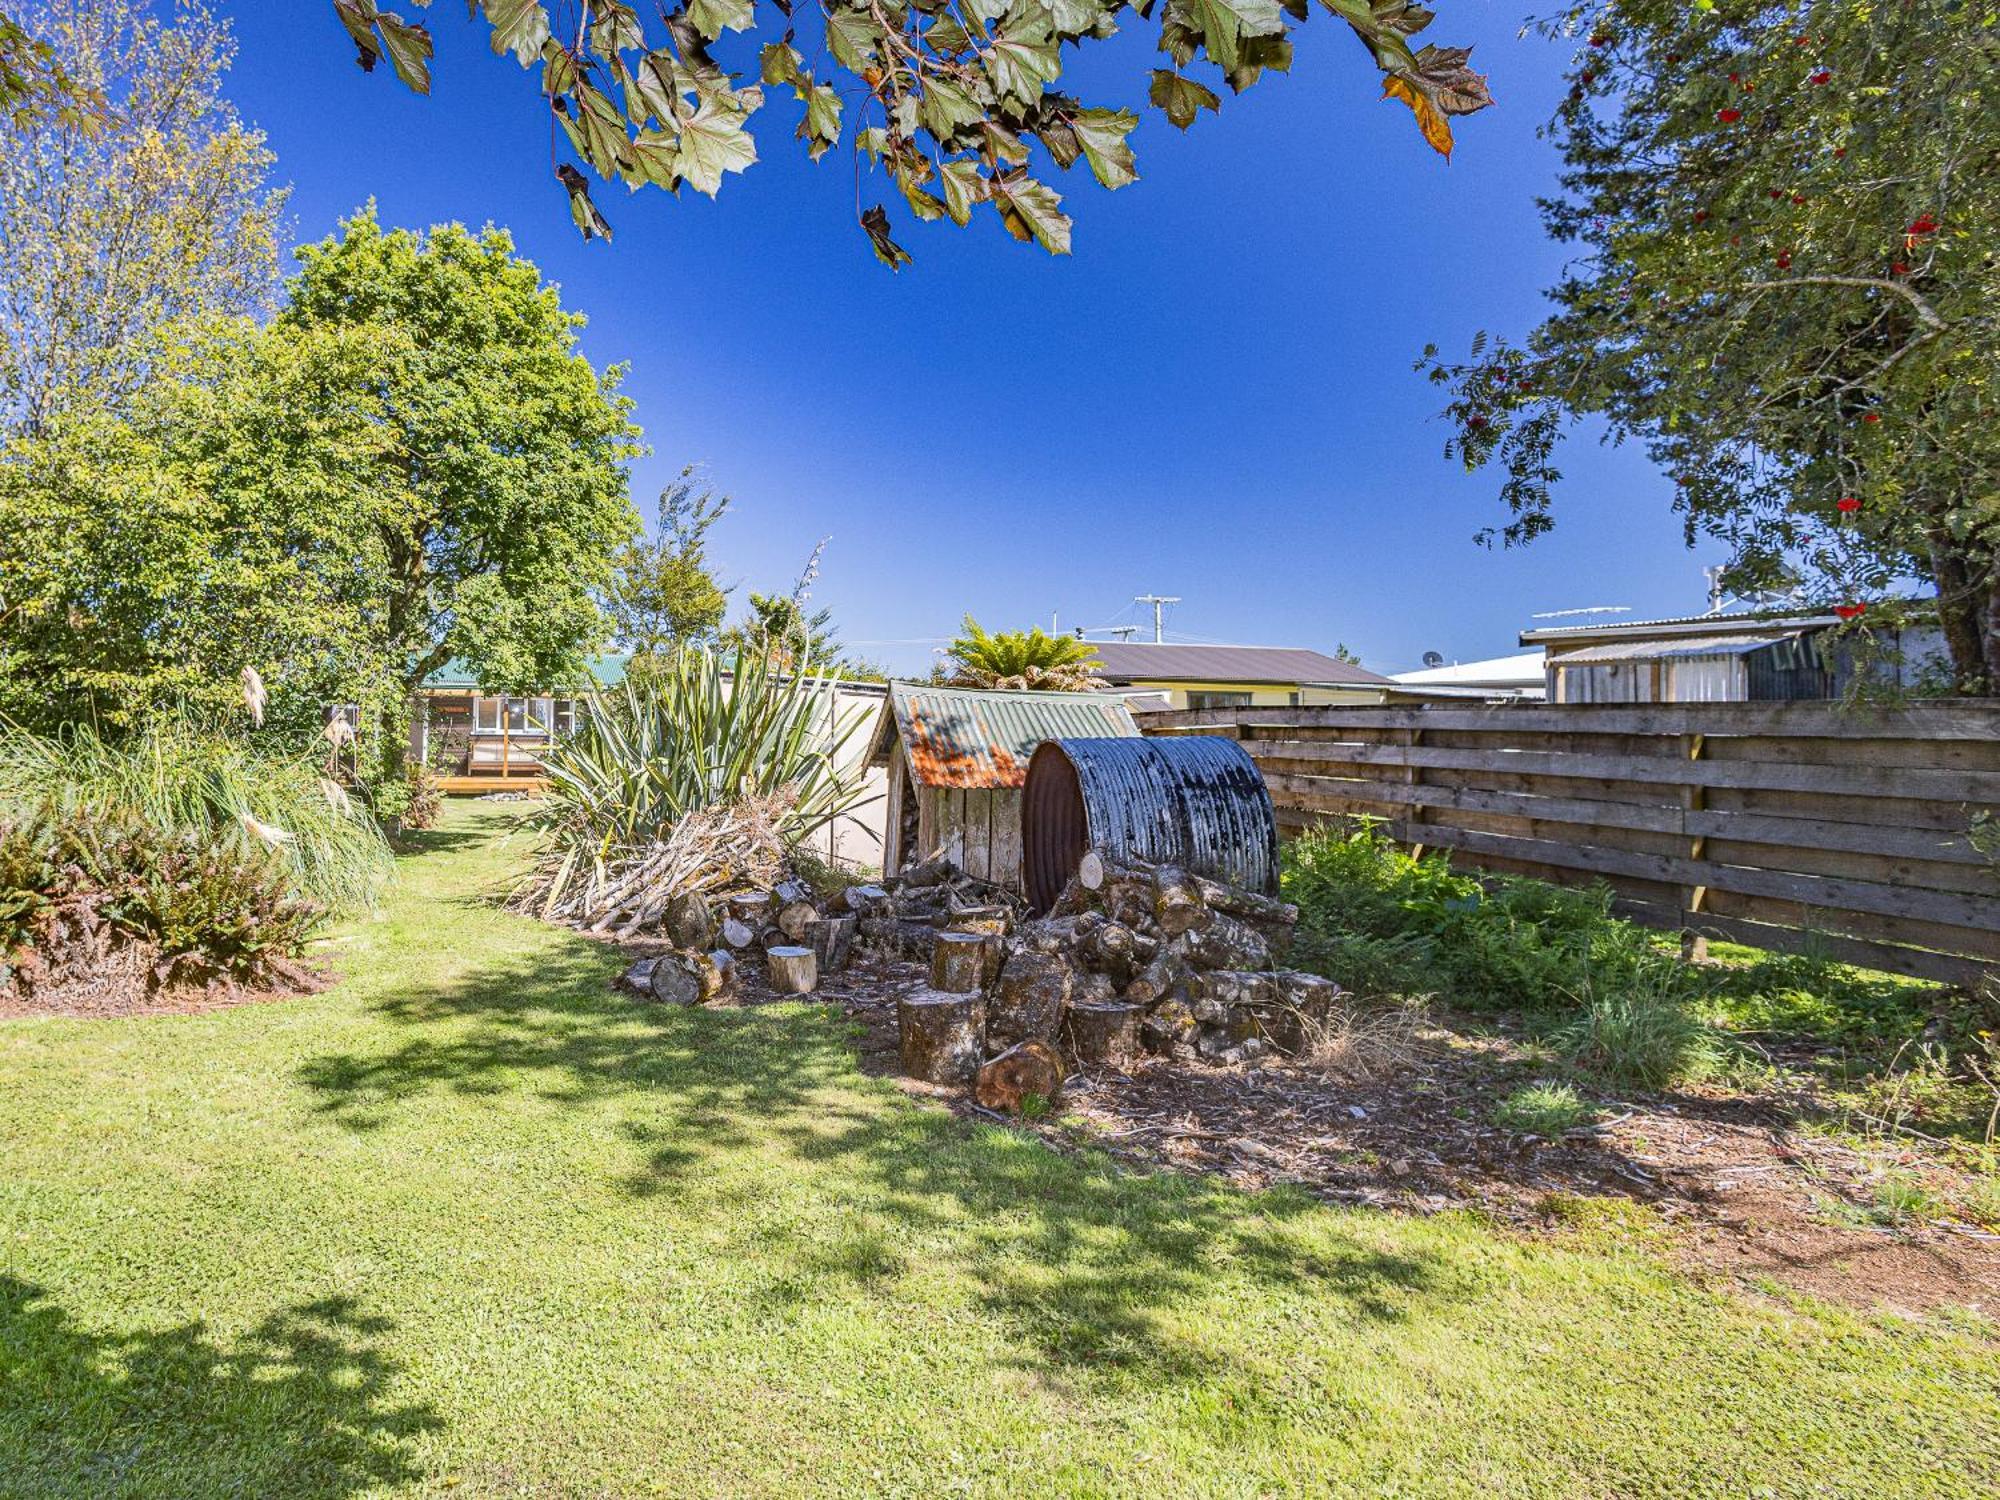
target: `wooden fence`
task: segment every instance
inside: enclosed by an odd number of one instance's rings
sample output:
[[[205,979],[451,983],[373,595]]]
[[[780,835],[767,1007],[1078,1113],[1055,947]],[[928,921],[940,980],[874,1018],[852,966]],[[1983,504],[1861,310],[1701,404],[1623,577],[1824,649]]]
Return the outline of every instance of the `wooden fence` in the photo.
[[[1645,923],[1789,951],[1809,947],[1864,966],[1970,986],[2000,970],[2000,863],[1975,848],[1969,833],[1982,813],[2000,818],[2000,700],[1879,709],[1815,703],[1379,708],[1301,707],[1171,711],[1137,715],[1145,734],[1223,733],[1240,739],[1263,772],[1284,831],[1344,815],[1376,816],[1404,844],[1448,851],[1456,864],[1571,883],[1601,879],[1617,890],[1621,912]]]

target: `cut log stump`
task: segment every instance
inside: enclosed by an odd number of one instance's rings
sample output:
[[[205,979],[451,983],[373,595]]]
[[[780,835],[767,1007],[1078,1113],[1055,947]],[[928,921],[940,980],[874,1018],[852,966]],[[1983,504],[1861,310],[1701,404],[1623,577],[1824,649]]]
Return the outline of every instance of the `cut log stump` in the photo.
[[[670,953],[657,957],[649,976],[649,988],[654,998],[665,1003],[679,1005],[697,1005],[704,999],[697,965],[691,961],[690,955]]]
[[[807,933],[811,926],[819,920],[819,912],[809,900],[789,901],[778,910],[775,925],[782,932],[789,943],[797,944],[805,941]]]
[[[903,1074],[937,1084],[964,1085],[978,1073],[983,1055],[984,1008],[981,995],[922,990],[898,1000],[899,1058]]]
[[[983,938],[976,934],[949,931],[936,934],[929,981],[932,989],[949,993],[971,993],[983,990],[985,959]]]
[[[1146,1006],[1134,1003],[1108,1003],[1071,1004],[1066,1014],[1066,1028],[1072,1052],[1079,1064],[1127,1070],[1137,1061],[1141,1047],[1141,1025],[1146,1013]]]
[[[671,901],[667,909],[665,925],[668,935],[676,947],[688,950],[703,950],[711,947],[715,940],[715,920],[709,905],[698,893],[684,893]]]
[[[768,974],[773,988],[782,994],[809,994],[817,987],[818,980],[816,956],[811,948],[780,945],[767,948],[766,954]]]
[[[1063,1009],[1070,999],[1074,971],[1066,958],[1025,949],[1014,952],[1003,966],[994,991],[988,1018],[992,1040],[998,1045],[1008,1045],[1032,1039],[1051,1042],[1057,1034]]]
[[[978,1070],[974,1093],[976,1102],[985,1108],[1009,1114],[1019,1114],[1028,1099],[1039,1099],[1044,1106],[1052,1105],[1059,1096],[1063,1079],[1062,1064],[1054,1049],[1045,1042],[1031,1039],[1010,1047]]]
[[[821,917],[809,931],[821,975],[839,972],[846,968],[850,960],[858,919],[852,915]]]
[[[735,956],[726,949],[716,949],[703,956],[702,963],[697,966],[697,976],[701,986],[703,1002],[707,1002],[728,997],[734,993],[738,971]]]
[[[756,929],[738,918],[731,916],[722,923],[720,933],[722,940],[729,948],[740,951],[750,948],[756,941]]]

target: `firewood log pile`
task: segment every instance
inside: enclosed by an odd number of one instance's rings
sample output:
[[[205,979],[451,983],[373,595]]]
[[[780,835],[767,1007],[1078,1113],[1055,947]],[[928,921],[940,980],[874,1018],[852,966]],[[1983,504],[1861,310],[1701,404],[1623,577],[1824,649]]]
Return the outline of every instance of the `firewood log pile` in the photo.
[[[1092,851],[1047,917],[1028,920],[1018,899],[933,859],[862,894],[849,891],[864,942],[890,954],[929,961],[929,984],[898,1003],[899,1039],[904,1073],[937,1084],[972,1087],[982,1106],[1016,1112],[1031,1095],[1051,1102],[1068,1067],[1130,1069],[1145,1053],[1226,1063],[1303,1050],[1342,992],[1326,978],[1280,967],[1297,923],[1296,907],[1170,867],[1119,865]]]
[[[1018,893],[968,875],[939,855],[877,883],[854,884],[830,898],[789,877],[716,895],[688,882],[642,901],[648,929],[671,939],[673,951],[636,962],[621,980],[627,990],[671,1004],[702,1004],[734,997],[743,973],[756,971],[779,995],[809,995],[860,952],[925,966],[928,982],[897,1000],[899,1054],[903,1073],[934,1084],[970,1089],[983,1107],[1017,1113],[1032,1099],[1052,1104],[1068,1070],[1132,1068],[1147,1054],[1226,1063],[1303,1050],[1342,993],[1329,979],[1280,967],[1297,921],[1296,907],[1168,866],[1120,865],[1093,850],[1047,916],[1031,919]],[[629,918],[599,918],[591,925],[628,931]],[[632,911],[630,892],[613,889],[619,914]]]

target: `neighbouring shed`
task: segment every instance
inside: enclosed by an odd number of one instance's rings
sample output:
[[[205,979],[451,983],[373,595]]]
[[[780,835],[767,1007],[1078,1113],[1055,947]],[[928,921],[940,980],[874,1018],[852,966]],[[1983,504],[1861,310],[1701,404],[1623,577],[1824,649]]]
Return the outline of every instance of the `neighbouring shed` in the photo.
[[[1021,801],[1030,757],[1042,741],[1063,738],[1137,738],[1140,732],[1122,698],[1106,693],[997,692],[913,684],[894,684],[877,727],[867,761],[887,770],[887,791],[883,869],[891,874],[936,852],[946,852],[966,873],[1018,890],[1022,888]]]

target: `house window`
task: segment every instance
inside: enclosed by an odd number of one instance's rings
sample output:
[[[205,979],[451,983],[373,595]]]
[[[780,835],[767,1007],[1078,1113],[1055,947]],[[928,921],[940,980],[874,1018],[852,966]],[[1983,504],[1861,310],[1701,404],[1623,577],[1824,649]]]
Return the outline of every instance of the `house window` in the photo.
[[[1209,709],[1243,707],[1251,705],[1253,695],[1248,692],[1202,691],[1188,691],[1187,696],[1189,709]]]
[[[575,703],[573,699],[552,699],[551,712],[551,727],[554,734],[562,736],[572,733],[575,726]]]

